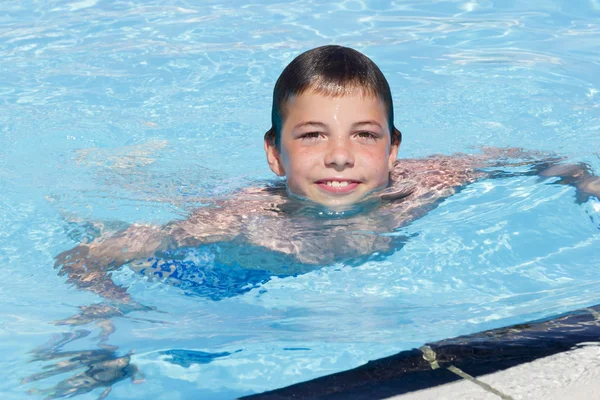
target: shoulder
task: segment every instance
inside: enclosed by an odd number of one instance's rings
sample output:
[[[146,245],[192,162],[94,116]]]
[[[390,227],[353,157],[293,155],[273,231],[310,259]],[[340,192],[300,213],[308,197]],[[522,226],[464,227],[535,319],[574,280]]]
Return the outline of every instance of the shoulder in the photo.
[[[284,184],[267,184],[260,186],[255,186],[243,188],[226,197],[220,198],[216,198],[206,206],[196,209],[192,214],[192,218],[197,219],[201,219],[209,215],[213,216],[217,214],[225,214],[230,218],[244,218],[247,216],[259,214],[268,214],[274,211],[282,204],[286,201],[287,195]]]
[[[391,177],[394,184],[407,180],[414,181],[416,186],[424,188],[441,189],[460,186],[471,183],[485,175],[477,169],[483,165],[478,158],[467,154],[458,153],[451,155],[442,155],[438,154],[419,159],[403,159],[397,160],[391,172]]]

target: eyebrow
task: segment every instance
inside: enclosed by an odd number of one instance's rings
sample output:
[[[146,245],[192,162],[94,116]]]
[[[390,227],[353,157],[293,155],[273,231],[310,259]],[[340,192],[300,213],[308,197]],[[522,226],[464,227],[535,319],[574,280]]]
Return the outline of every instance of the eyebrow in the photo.
[[[296,129],[304,127],[314,127],[324,129],[328,126],[327,125],[323,123],[315,121],[305,121],[307,122],[302,122],[295,125],[293,129]]]
[[[313,127],[320,128],[324,129],[327,128],[327,125],[321,122],[313,121],[305,121],[307,122],[302,122],[295,125],[293,129],[296,129],[306,127]],[[382,128],[381,124],[378,121],[374,120],[367,120],[363,121],[360,121],[352,124],[353,127],[357,127],[365,125],[374,125],[379,127]]]
[[[357,122],[352,125],[354,127],[356,127],[364,125],[374,125],[380,127],[378,128],[382,128],[381,124],[375,120],[364,120],[366,121],[361,121]]]

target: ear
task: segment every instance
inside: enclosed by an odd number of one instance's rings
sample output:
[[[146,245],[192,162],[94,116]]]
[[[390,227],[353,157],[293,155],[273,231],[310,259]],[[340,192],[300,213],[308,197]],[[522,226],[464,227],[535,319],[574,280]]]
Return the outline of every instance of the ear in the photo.
[[[393,131],[391,136],[392,140],[391,141],[390,152],[388,160],[388,168],[391,172],[396,161],[401,142],[401,135],[400,131],[393,127]]]
[[[281,162],[280,153],[276,146],[275,139],[275,134],[273,128],[265,133],[264,140],[264,148],[269,166],[274,173],[279,176],[285,176],[285,171]]]

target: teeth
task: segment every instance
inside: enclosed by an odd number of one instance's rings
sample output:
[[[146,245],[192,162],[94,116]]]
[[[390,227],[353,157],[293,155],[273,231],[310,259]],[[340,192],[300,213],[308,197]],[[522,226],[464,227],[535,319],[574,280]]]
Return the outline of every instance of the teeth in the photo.
[[[331,187],[344,187],[348,186],[348,182],[346,181],[338,182],[340,181],[330,181],[326,182],[326,184]]]

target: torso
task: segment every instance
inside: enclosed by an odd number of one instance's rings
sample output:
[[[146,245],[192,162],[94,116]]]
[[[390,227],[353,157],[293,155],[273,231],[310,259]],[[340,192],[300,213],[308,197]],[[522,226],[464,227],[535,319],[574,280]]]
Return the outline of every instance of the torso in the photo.
[[[247,188],[233,198],[215,204],[219,208],[205,207],[198,210],[187,220],[179,223],[179,241],[199,245],[203,242],[235,239],[281,253],[294,256],[302,263],[315,264],[327,264],[338,261],[344,261],[397,250],[399,240],[397,236],[382,234],[391,232],[425,214],[461,187],[483,177],[485,173],[477,171],[478,164],[474,158],[466,156],[462,157],[450,156],[434,156],[423,159],[398,160],[391,173],[391,186],[373,196],[380,203],[368,211],[350,216],[327,216],[306,210],[307,203],[289,197],[284,184],[258,188]]]

